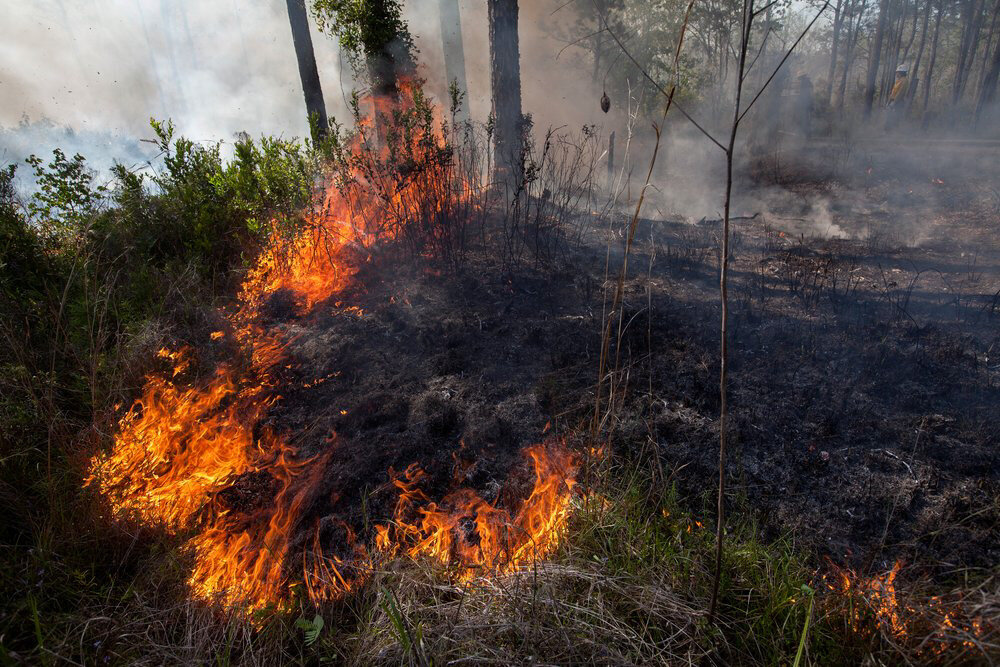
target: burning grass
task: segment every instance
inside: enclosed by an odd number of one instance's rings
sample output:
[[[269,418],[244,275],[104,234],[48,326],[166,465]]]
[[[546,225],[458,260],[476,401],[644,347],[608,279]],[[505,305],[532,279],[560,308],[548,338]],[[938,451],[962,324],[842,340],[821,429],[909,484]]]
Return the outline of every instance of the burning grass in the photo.
[[[565,524],[575,476],[572,454],[562,446],[528,448],[536,481],[515,512],[486,500],[470,488],[458,488],[436,503],[419,488],[424,474],[415,463],[394,481],[401,494],[391,523],[378,525],[374,546],[345,524],[331,548],[323,523],[316,518],[321,492],[336,499],[342,492],[321,485],[331,449],[338,446],[336,434],[330,434],[328,452],[306,457],[292,444],[293,434],[276,432],[262,423],[288,383],[285,372],[294,365],[284,336],[270,323],[275,297],[284,295],[293,316],[303,317],[346,289],[358,268],[359,254],[379,243],[404,241],[420,252],[425,241],[446,260],[453,259],[455,210],[468,195],[467,181],[452,168],[451,150],[432,129],[418,88],[411,99],[413,116],[400,113],[398,132],[373,158],[364,129],[350,146],[339,148],[336,171],[321,208],[296,236],[275,232],[243,282],[236,305],[226,315],[238,354],[232,362],[220,364],[207,379],[188,374],[192,350],[161,350],[160,356],[173,367],[147,376],[141,396],[120,420],[111,452],[94,457],[87,483],[99,488],[117,517],[130,517],[182,536],[195,564],[187,582],[193,597],[250,613],[287,608],[294,600],[293,588],[301,582],[314,603],[336,599],[356,587],[385,556],[427,557],[454,568],[462,580],[482,573],[512,573],[551,552]],[[227,501],[240,480],[255,476],[264,478],[265,504],[242,508]],[[384,167],[389,155],[395,160],[395,171]],[[357,309],[338,299],[336,309]],[[312,532],[311,543],[304,546],[302,536]],[[225,332],[213,332],[213,342],[225,337]]]
[[[433,502],[419,487],[427,475],[415,464],[392,480],[400,492],[392,524],[376,526],[378,547],[389,554],[401,551],[411,558],[427,557],[447,566],[457,566],[456,574],[461,581],[483,573],[509,574],[532,564],[548,555],[558,544],[558,539],[565,526],[570,509],[571,492],[576,483],[576,465],[573,453],[562,445],[552,447],[532,446],[525,451],[533,463],[534,483],[531,493],[514,514],[485,500],[471,489],[463,488],[449,494],[438,503]]]
[[[996,653],[1000,648],[1000,591],[993,576],[972,587],[965,585],[944,593],[930,594],[917,581],[899,585],[897,581],[904,564],[898,560],[890,569],[867,577],[843,568],[833,567],[831,573],[823,576],[823,586],[832,593],[825,601],[826,613],[838,618],[856,635],[883,644],[915,661],[946,664],[962,664],[979,660]]]

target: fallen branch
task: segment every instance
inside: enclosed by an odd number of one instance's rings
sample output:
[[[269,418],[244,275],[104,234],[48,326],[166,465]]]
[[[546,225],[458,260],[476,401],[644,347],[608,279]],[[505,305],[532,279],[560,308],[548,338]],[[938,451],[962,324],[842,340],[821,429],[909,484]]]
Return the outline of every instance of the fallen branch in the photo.
[[[704,217],[695,224],[702,226],[714,226],[723,224],[726,221],[722,218],[718,219],[708,219]],[[754,220],[760,216],[759,211],[751,216],[730,217],[729,222],[750,221]]]

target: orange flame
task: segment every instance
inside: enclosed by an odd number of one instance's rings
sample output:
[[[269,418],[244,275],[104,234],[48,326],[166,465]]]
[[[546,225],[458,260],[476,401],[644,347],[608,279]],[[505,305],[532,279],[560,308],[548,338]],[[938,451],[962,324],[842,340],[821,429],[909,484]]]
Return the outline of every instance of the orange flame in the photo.
[[[328,188],[321,208],[305,216],[304,232],[290,237],[275,225],[265,248],[247,274],[233,308],[226,314],[233,338],[244,351],[246,363],[221,364],[208,379],[189,378],[194,350],[161,348],[158,355],[171,369],[147,375],[141,395],[119,422],[112,451],[94,456],[86,482],[106,498],[115,517],[130,517],[188,537],[185,545],[194,562],[188,581],[193,597],[248,611],[289,606],[293,584],[301,582],[313,601],[332,599],[352,589],[373,567],[375,555],[369,555],[348,526],[343,526],[343,548],[328,549],[317,523],[311,545],[298,540],[328,455],[301,461],[289,438],[257,428],[279,396],[285,370],[293,366],[283,334],[267,329],[264,313],[277,292],[287,293],[301,316],[345,290],[372,243],[398,237],[410,223],[433,220],[466,191],[464,182],[455,184],[444,140],[413,137],[416,152],[434,157],[429,168],[416,170],[398,182],[366,189],[366,173],[357,167],[351,178]],[[400,552],[456,564],[463,578],[477,569],[508,572],[552,551],[567,517],[575,464],[567,449],[540,446],[527,449],[535,468],[535,488],[514,515],[467,490],[455,491],[436,504],[415,487],[422,478],[416,467],[395,482],[402,492],[393,525],[376,527],[375,547],[382,555]],[[275,494],[262,507],[242,508],[229,497],[256,474]],[[361,308],[338,302],[336,308],[361,318]],[[296,574],[290,565],[301,555],[302,569]],[[315,386],[340,372],[302,385]],[[227,334],[216,330],[209,337],[217,341]],[[416,523],[406,524],[404,516],[420,516]]]
[[[256,420],[244,410],[260,412],[265,405],[245,406],[232,398],[238,393],[230,369],[224,366],[203,386],[184,388],[155,375],[148,378],[142,396],[121,420],[113,454],[95,458],[88,483],[98,481],[98,487],[119,513],[132,513],[149,522],[176,528],[182,527],[203,504],[208,495],[222,488],[231,477],[253,469],[255,453],[250,427]],[[186,365],[186,349],[172,355],[181,361],[179,368]]]
[[[896,588],[896,581],[903,564],[898,560],[890,570],[868,577],[834,566],[835,580],[825,582],[828,589],[852,601],[848,608],[848,621],[853,632],[865,635],[872,631],[865,614],[870,613],[879,627],[894,641],[903,644],[919,642],[917,653],[939,655],[950,650],[982,650],[976,640],[997,631],[981,618],[963,613],[960,596],[935,596],[920,602],[902,602]]]
[[[565,447],[536,445],[525,450],[533,463],[535,480],[532,492],[513,516],[507,510],[485,500],[471,489],[463,488],[449,494],[439,503],[431,502],[419,487],[426,479],[426,475],[415,463],[393,481],[400,490],[393,525],[377,527],[376,545],[381,550],[393,553],[400,550],[412,558],[424,556],[455,568],[459,579],[467,580],[478,573],[509,573],[548,555],[557,545],[568,516],[576,469],[575,457]]]

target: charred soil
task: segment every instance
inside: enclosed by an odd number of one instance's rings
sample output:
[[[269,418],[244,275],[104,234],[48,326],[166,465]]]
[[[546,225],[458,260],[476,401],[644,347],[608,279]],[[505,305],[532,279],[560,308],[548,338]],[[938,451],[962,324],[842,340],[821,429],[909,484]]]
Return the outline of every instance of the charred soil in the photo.
[[[1000,558],[1000,441],[997,428],[1000,399],[1000,368],[996,355],[1000,317],[1000,211],[997,207],[995,174],[978,167],[996,156],[974,152],[931,163],[912,159],[921,148],[894,146],[866,160],[853,177],[836,179],[828,171],[835,158],[821,147],[787,160],[776,180],[743,180],[744,215],[735,223],[731,280],[732,318],[731,387],[734,496],[744,496],[772,532],[788,531],[812,553],[861,569],[884,570],[897,560],[939,573],[973,566],[991,569]],[[630,341],[633,351],[650,350],[639,366],[648,370],[652,380],[634,383],[649,397],[638,403],[623,443],[652,435],[689,496],[703,496],[717,460],[718,221],[702,220],[696,224],[653,222],[637,236],[644,241],[637,265],[650,267],[647,275],[634,278],[628,291],[632,312],[639,314]]]

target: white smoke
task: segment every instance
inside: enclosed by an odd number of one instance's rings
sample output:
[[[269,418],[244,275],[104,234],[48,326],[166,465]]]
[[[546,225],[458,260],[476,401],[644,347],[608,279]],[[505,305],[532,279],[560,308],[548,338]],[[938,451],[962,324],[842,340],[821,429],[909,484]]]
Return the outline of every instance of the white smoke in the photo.
[[[150,136],[149,117],[173,119],[179,132],[195,140],[231,139],[237,131],[300,137],[307,132],[304,105],[284,0],[249,3],[227,0],[26,0],[6,6],[0,29],[0,125],[11,129],[25,117],[32,121],[44,120],[76,130],[144,138]],[[334,41],[320,34],[313,35],[328,108],[338,118],[347,114],[341,91],[339,49]],[[345,67],[345,90],[351,88],[351,71]]]
[[[248,3],[231,0],[26,0],[8,3],[0,29],[0,164],[22,160],[29,152],[44,156],[57,146],[82,153],[100,170],[116,159],[129,160],[152,153],[140,140],[150,138],[149,118],[172,119],[179,134],[197,141],[231,141],[237,132],[295,137],[307,135],[305,108],[284,0]],[[578,50],[568,49],[560,55],[565,43],[553,38],[548,23],[571,20],[572,8],[560,0],[521,2],[520,35],[524,111],[533,115],[539,136],[551,125],[577,131],[583,124],[620,122],[626,100],[613,100],[611,115],[602,114],[591,72]],[[473,119],[484,123],[490,111],[490,66],[486,3],[479,0],[460,1],[468,83],[467,100]],[[404,1],[405,14],[419,51],[418,60],[432,96],[445,103],[446,83],[437,0]],[[347,101],[357,84],[336,40],[314,30],[313,40],[328,113],[342,123],[350,120]]]

